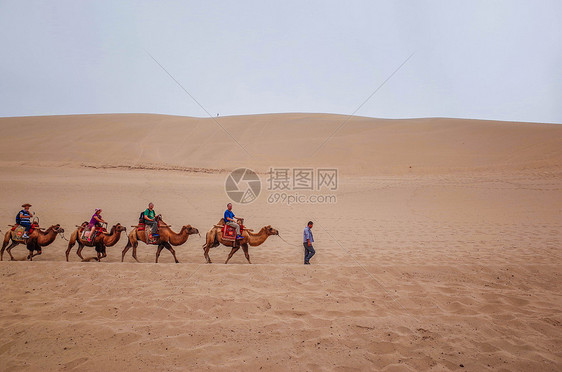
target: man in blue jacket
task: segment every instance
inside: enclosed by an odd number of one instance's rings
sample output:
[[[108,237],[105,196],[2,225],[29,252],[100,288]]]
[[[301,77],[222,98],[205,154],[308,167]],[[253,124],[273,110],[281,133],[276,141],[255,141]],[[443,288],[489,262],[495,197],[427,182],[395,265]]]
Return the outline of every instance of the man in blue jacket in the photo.
[[[313,222],[311,221],[310,220],[304,230],[303,237],[303,245],[305,250],[304,263],[304,264],[309,265],[310,263],[310,259],[314,256],[315,252],[315,251],[312,244],[314,242],[313,235],[311,229],[313,226]]]

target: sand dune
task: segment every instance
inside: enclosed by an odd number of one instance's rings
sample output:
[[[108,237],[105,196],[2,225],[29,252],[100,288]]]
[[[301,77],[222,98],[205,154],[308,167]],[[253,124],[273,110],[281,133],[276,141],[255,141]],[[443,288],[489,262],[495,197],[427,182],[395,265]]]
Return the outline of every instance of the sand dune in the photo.
[[[158,115],[123,114],[119,115],[92,115],[8,118],[0,119],[2,134],[1,160],[28,164],[57,165],[131,166],[230,169],[239,166],[253,167],[264,172],[270,166],[336,166],[351,174],[398,174],[479,170],[513,170],[559,166],[562,155],[559,126],[550,124],[498,122],[454,119],[431,119],[391,120],[319,114],[286,114],[207,118],[194,118]],[[341,125],[339,129],[313,157],[312,152],[319,146]],[[23,147],[18,140],[24,134],[27,147]]]
[[[259,171],[264,182],[269,167],[338,167],[340,179],[334,204],[270,204],[265,190],[254,203],[234,206],[252,229],[270,224],[280,231],[280,237],[270,237],[261,247],[250,247],[251,266],[240,252],[225,266],[228,247],[212,248],[213,265],[203,263],[203,237],[193,236],[176,250],[180,264],[174,264],[169,252],[162,253],[159,264],[154,264],[155,247],[139,245],[139,264],[129,254],[120,262],[124,239],[108,250],[106,262],[80,262],[73,249],[69,263],[63,258],[67,243],[59,238],[31,262],[0,261],[0,370],[383,370],[387,371],[450,370],[560,370],[562,363],[562,125],[443,119],[388,120],[352,117],[312,158],[310,152],[347,118],[335,115],[289,114],[218,118],[220,124],[242,144],[248,155],[211,119],[132,114],[10,118],[0,119],[0,229],[5,232],[22,202],[31,202],[43,227],[59,222],[66,230],[66,236],[98,206],[111,224],[118,222],[130,228],[150,200],[175,231],[189,223],[204,233],[220,218],[228,199],[223,186],[229,170],[242,165]],[[309,219],[313,219],[317,253],[310,266],[302,265],[302,228]],[[20,245],[12,250],[16,259],[25,259],[26,249]],[[93,248],[84,248],[84,256],[94,256]]]

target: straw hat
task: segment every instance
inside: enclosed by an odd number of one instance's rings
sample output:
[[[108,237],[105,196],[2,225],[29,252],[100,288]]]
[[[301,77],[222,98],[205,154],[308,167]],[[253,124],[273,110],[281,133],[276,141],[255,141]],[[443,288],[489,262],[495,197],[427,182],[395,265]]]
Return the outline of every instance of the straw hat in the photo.
[[[31,207],[32,205],[28,203],[26,203],[22,205],[23,208],[27,207]]]

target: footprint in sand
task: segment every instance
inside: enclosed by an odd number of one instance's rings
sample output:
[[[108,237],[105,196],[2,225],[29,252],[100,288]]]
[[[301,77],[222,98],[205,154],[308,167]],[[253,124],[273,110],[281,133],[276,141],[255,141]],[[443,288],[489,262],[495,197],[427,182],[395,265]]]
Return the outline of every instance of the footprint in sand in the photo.
[[[69,362],[64,364],[65,368],[68,369],[73,369],[79,366],[88,361],[88,358],[84,357],[80,358],[78,358],[73,360]]]

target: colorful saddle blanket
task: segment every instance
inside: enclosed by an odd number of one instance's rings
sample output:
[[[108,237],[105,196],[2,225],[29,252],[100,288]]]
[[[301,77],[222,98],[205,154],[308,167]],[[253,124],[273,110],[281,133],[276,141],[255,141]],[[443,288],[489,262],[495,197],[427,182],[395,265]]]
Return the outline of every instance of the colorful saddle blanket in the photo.
[[[94,227],[95,230],[91,237],[91,241],[94,241],[96,237],[100,235],[102,233],[107,232],[105,231],[107,230],[102,227]],[[83,227],[80,233],[80,236],[81,240],[88,240],[88,236],[90,231],[87,226],[85,227]]]
[[[137,231],[143,231],[146,235],[147,244],[151,244],[155,245],[159,243],[158,242],[159,235],[153,235],[151,230],[149,226],[148,230],[146,224],[140,222],[137,228]]]
[[[26,239],[23,238],[23,234],[25,233],[25,227],[20,225],[17,225],[12,228],[12,240],[16,242],[25,242]]]
[[[224,240],[231,241],[235,241],[236,239],[236,231],[234,227],[225,224],[222,229],[222,235]],[[242,233],[244,229],[244,225],[240,225],[241,234]]]
[[[25,227],[18,224],[19,225],[16,225],[12,226],[11,230],[12,234],[12,239],[13,241],[22,243],[26,241],[27,240],[23,238],[23,236],[25,232]],[[37,223],[33,223],[30,228],[28,235],[32,235],[31,234],[35,229],[39,227]]]

